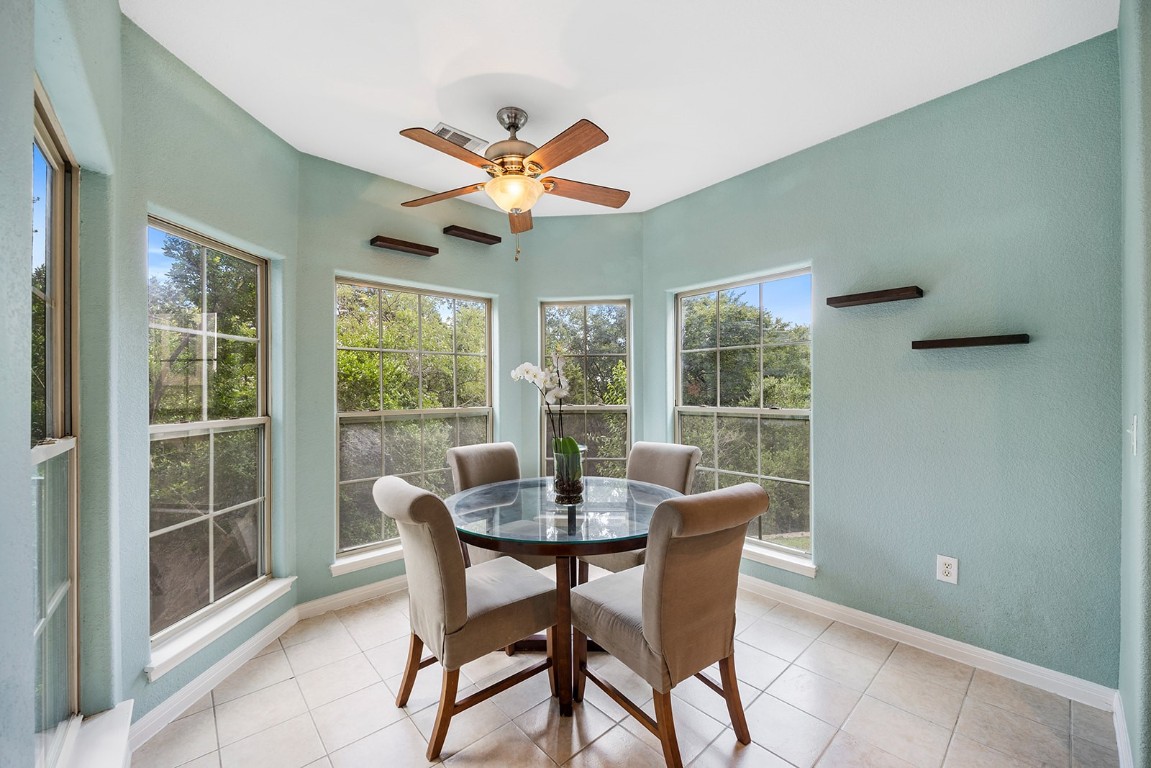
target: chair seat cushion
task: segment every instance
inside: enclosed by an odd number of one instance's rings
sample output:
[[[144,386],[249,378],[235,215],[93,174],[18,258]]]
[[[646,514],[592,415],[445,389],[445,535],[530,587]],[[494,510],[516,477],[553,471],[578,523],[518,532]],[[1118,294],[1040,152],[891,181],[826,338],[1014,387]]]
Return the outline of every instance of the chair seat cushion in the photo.
[[[616,573],[645,564],[646,549],[639,550],[617,553],[584,556],[580,558],[589,564]]]
[[[446,669],[457,669],[466,663],[554,625],[556,621],[556,605],[555,584],[544,575],[511,558],[502,557],[466,568],[467,620],[461,629],[445,637],[443,658],[439,660]]]
[[[643,635],[642,598],[644,567],[637,567],[590,581],[573,589],[571,593],[572,624],[598,643],[608,652],[645,679],[655,689],[664,693],[671,688],[670,676],[662,658],[653,651]]]

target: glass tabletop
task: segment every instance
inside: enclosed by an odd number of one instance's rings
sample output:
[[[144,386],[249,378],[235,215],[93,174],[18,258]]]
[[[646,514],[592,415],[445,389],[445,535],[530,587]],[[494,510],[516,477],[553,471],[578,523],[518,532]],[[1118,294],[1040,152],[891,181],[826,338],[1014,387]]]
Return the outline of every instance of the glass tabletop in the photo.
[[[504,542],[524,544],[589,545],[645,540],[654,508],[662,501],[681,496],[679,492],[662,486],[618,478],[584,476],[583,503],[576,505],[557,505],[554,501],[553,478],[530,478],[478,486],[450,496],[445,501],[458,530],[473,539],[488,540],[494,545]]]

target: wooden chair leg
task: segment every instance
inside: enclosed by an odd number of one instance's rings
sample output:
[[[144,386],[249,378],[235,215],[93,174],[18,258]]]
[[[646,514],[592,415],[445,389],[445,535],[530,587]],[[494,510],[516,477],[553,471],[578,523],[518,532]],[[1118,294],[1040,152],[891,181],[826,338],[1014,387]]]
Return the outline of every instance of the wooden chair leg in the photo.
[[[516,651],[515,644],[511,644],[507,646],[504,649],[507,656],[514,656]]]
[[[547,629],[546,634],[546,647],[547,657],[553,662],[552,666],[548,671],[551,694],[553,698],[557,697],[558,691],[557,667],[555,663],[555,635],[556,629],[554,625]]]
[[[400,687],[396,700],[396,705],[399,709],[406,706],[415,681],[416,676],[421,666],[421,657],[424,645],[422,640],[413,632],[410,637],[409,652]]]
[[[444,743],[451,719],[454,713],[456,696],[458,688],[459,670],[444,670],[442,682],[441,694],[432,734],[426,754],[427,761],[432,762],[438,759]]]
[[[666,765],[670,768],[684,768],[676,736],[672,711],[672,700],[670,691],[665,693],[653,690],[657,725]]]
[[[720,660],[719,665],[724,698],[726,702],[733,729],[739,743],[746,745],[752,742],[740,696],[734,663],[734,652],[732,655]]]
[[[590,573],[589,565],[586,561],[580,560],[578,562],[578,571],[577,584],[584,584],[588,582]]]
[[[582,702],[586,683],[586,675],[588,644],[587,635],[573,627],[573,669],[574,673],[573,688],[573,700]]]

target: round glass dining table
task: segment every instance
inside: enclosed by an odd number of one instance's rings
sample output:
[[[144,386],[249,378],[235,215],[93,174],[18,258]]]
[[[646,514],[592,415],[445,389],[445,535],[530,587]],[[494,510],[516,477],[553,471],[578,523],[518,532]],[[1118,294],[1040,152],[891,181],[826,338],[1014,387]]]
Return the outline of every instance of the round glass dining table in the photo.
[[[583,503],[575,505],[556,505],[552,478],[527,478],[473,487],[450,496],[445,501],[462,542],[481,548],[512,554],[546,555],[556,557],[557,627],[553,656],[556,687],[561,716],[570,716],[572,711],[572,661],[570,607],[570,589],[576,582],[578,556],[623,552],[645,547],[652,514],[660,502],[683,495],[677,491],[657,485],[619,478],[584,476]]]

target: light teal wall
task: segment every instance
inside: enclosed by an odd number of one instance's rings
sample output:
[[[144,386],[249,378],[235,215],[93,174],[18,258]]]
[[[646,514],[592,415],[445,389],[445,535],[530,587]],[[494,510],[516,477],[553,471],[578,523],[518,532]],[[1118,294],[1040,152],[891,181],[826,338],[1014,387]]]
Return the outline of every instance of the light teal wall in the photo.
[[[399,562],[333,579],[335,442],[332,283],[336,274],[493,296],[496,312],[493,382],[497,438],[517,441],[529,472],[538,453],[538,418],[530,391],[506,378],[512,365],[538,356],[538,300],[626,296],[635,308],[636,439],[670,436],[670,296],[678,289],[808,264],[813,266],[816,306],[814,446],[818,577],[814,582],[748,563],[751,574],[1107,685],[1119,683],[1120,321],[1118,70],[1115,36],[1110,34],[641,215],[539,219],[515,265],[512,237],[491,248],[441,235],[449,222],[505,235],[506,217],[456,200],[407,212],[397,206],[419,190],[295,152],[121,17],[114,1],[38,0],[35,59],[86,174],[82,186],[83,621],[84,709],[89,712],[135,696],[139,717],[292,605],[397,574]],[[150,211],[271,259],[272,286],[275,574],[298,576],[297,589],[152,686],[141,675],[148,649],[145,215]],[[27,351],[27,147],[31,86],[30,2],[13,0],[0,27],[0,278],[0,354],[17,364],[0,368],[0,485],[18,513],[26,493]],[[31,698],[30,651],[17,626],[0,634],[0,704],[0,739],[16,738],[14,766],[27,764]],[[912,338],[1019,330],[1033,333],[1028,347],[912,354]],[[0,575],[8,586],[30,582],[31,536],[15,514],[0,519]],[[928,291],[920,302],[836,311],[821,304],[825,296],[913,282]],[[365,244],[376,233],[440,246],[432,260],[372,249]],[[1123,668],[1146,671],[1146,648],[1139,624],[1125,626]],[[961,558],[961,586],[950,588],[931,579],[937,551]],[[1125,582],[1125,604],[1147,599],[1146,564]],[[1147,719],[1145,688],[1124,683],[1131,719]],[[19,618],[21,589],[5,589],[1,610]]]
[[[272,380],[291,381],[298,358],[284,347],[285,315],[290,316],[296,264],[299,154],[191,71],[126,19],[122,24],[123,151],[117,205],[119,247],[110,262],[112,275],[115,371],[118,445],[111,462],[116,488],[122,609],[114,632],[120,639],[122,698],[136,698],[137,715],[143,714],[292,605],[295,595],[286,596],[174,672],[149,685],[142,671],[149,658],[148,540],[147,325],[146,216],[152,213],[269,259],[272,282],[288,292],[272,294],[271,363]],[[273,433],[279,438],[272,449],[285,450],[283,430],[291,423],[291,395],[282,390],[269,402]],[[272,496],[278,521],[291,519],[293,497],[283,464],[273,479]],[[290,552],[282,535],[271,555],[281,573],[293,571]]]
[[[1129,428],[1134,415],[1138,417],[1138,456],[1130,450],[1123,450],[1123,478],[1120,675],[1119,682],[1135,768],[1151,766],[1151,516],[1147,488],[1151,473],[1149,415],[1148,349],[1151,344],[1151,312],[1148,269],[1151,220],[1148,215],[1151,172],[1148,150],[1151,122],[1151,103],[1146,96],[1151,81],[1151,15],[1145,3],[1125,0],[1120,5],[1119,45],[1121,69],[1123,200],[1123,344],[1122,417]]]
[[[124,579],[134,576],[121,570],[117,462],[120,446],[118,385],[120,370],[117,359],[120,350],[106,341],[118,336],[114,253],[119,253],[116,204],[119,177],[114,174],[120,159],[121,83],[120,15],[115,4],[78,2],[74,0],[36,0],[35,64],[75,157],[81,168],[78,279],[84,290],[79,291],[80,405],[80,526],[79,541],[82,662],[80,672],[81,709],[90,712],[106,709],[122,699],[122,638],[119,632]]]
[[[523,251],[516,273],[524,300],[514,307],[516,321],[525,331],[517,358],[492,373],[514,394],[509,407],[518,410],[524,427],[517,443],[525,473],[542,473],[540,441],[541,418],[539,397],[528,383],[510,381],[510,369],[526,360],[538,363],[541,355],[540,302],[594,299],[628,299],[632,304],[633,317],[640,317],[640,287],[642,283],[642,216],[635,213],[609,216],[580,216],[535,219],[535,228],[522,238]],[[643,370],[632,365],[633,393],[642,392],[644,381]],[[642,340],[633,336],[632,361],[642,360]],[[643,439],[635,430],[639,409],[633,400],[633,439]]]
[[[31,207],[32,167],[31,163],[33,66],[32,59],[33,3],[29,0],[13,0],[0,7],[0,361],[0,450],[0,498],[4,498],[0,519],[0,614],[4,619],[4,629],[0,633],[0,757],[0,768],[23,768],[34,763],[32,743],[35,674],[31,639],[34,627],[33,597],[36,531],[30,500],[29,430],[30,426],[30,297]]]
[[[457,200],[407,211],[398,204],[426,193],[413,187],[309,156],[301,156],[300,202],[299,285],[295,316],[295,355],[298,361],[296,422],[297,440],[295,483],[300,600],[305,601],[402,573],[401,561],[335,578],[329,572],[335,551],[336,466],[334,281],[337,275],[388,283],[492,297],[495,317],[506,318],[520,302],[511,238],[505,236],[503,243],[489,247],[441,234],[449,223],[498,234],[506,233],[507,216]],[[493,398],[496,408],[495,438],[517,440],[521,427],[514,396],[499,376],[493,376]],[[498,320],[494,330],[493,366],[498,370],[514,366],[524,331],[514,319],[509,322]],[[437,246],[441,251],[429,259],[370,247],[367,242],[376,234]],[[381,136],[380,141],[406,141],[400,137]]]
[[[1112,687],[1118,683],[1119,473],[1122,436],[1119,403],[1120,286],[1118,65],[1115,34],[1108,34],[670,203],[644,215],[644,240],[645,436],[668,437],[669,347],[653,341],[668,337],[669,294],[684,287],[811,264],[813,276],[813,489],[816,580],[747,562],[747,573],[897,621]],[[912,352],[912,339],[1030,332],[1029,346]],[[917,301],[840,310],[826,307],[826,296],[918,284],[927,294]],[[959,586],[944,585],[933,578],[937,552],[960,558]]]

